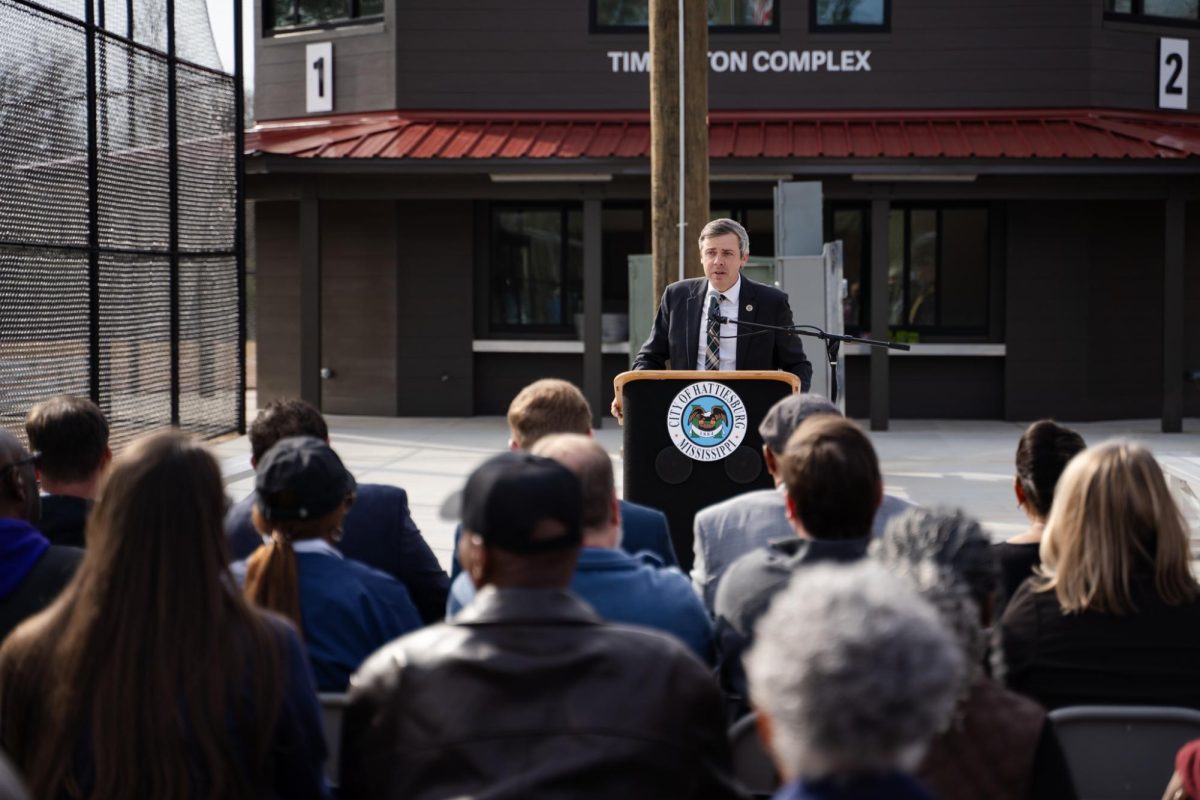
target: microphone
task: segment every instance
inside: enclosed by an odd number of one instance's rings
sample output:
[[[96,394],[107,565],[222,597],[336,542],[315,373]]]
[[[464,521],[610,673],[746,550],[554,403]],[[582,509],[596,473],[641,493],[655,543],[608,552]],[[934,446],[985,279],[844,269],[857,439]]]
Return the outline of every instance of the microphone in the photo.
[[[710,321],[714,321],[720,324],[725,324],[729,322],[727,317],[718,313],[718,303],[712,302],[718,298],[717,292],[710,292],[708,296],[709,302],[709,310],[708,317]]]

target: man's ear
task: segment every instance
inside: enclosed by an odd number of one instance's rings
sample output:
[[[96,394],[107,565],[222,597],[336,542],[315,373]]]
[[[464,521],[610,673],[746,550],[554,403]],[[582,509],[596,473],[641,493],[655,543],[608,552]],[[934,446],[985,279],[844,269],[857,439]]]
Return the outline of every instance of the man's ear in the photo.
[[[1014,477],[1013,489],[1019,506],[1025,506],[1027,502],[1025,492],[1019,477]]]
[[[770,475],[774,478],[778,478],[778,461],[774,453],[765,443],[762,448],[765,467]]]
[[[799,524],[799,519],[794,500],[789,492],[785,494],[786,512],[787,519],[794,524]]]
[[[521,449],[514,437],[510,437],[508,441],[508,449],[513,452],[520,452]]]
[[[105,469],[111,464],[113,457],[111,447],[106,446],[100,464],[101,469]]]

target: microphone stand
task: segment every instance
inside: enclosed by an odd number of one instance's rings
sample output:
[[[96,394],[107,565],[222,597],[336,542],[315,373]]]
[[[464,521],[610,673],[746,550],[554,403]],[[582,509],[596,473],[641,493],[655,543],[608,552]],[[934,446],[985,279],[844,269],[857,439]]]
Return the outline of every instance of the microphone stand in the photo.
[[[883,348],[906,351],[911,347],[907,344],[846,335],[829,333],[817,326],[808,325],[779,326],[740,320],[732,320],[722,314],[709,315],[720,324],[735,324],[765,331],[770,330],[817,338],[824,342],[831,371],[831,402],[836,403],[838,398],[837,363],[840,347],[842,342],[866,344],[871,347]]]

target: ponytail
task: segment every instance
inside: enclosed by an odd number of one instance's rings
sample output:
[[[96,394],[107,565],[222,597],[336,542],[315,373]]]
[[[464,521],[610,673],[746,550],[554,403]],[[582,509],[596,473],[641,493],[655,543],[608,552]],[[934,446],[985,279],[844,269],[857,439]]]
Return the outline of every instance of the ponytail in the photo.
[[[246,573],[244,593],[247,600],[259,607],[282,614],[295,624],[298,630],[303,633],[296,557],[289,538],[279,531],[273,531],[269,544],[258,549],[248,560]]]

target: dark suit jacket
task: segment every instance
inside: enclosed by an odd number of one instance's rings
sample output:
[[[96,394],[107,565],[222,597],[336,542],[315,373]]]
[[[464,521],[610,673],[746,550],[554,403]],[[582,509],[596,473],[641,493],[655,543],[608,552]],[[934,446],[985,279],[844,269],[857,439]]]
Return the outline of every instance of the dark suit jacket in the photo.
[[[425,624],[443,619],[449,587],[449,579],[411,517],[405,491],[397,487],[375,484],[358,484],[356,500],[343,522],[343,537],[335,546],[346,556],[390,575],[405,585]],[[225,517],[225,530],[233,560],[245,559],[262,544],[261,537],[254,528],[250,517],[255,495],[251,495],[230,508]]]
[[[671,537],[666,516],[662,511],[623,500],[619,500],[622,526],[621,550],[631,555],[644,551],[652,552],[661,562],[663,566],[678,567],[678,561]],[[452,582],[462,570],[458,557],[458,544],[461,533],[461,524],[455,527],[450,576]]]
[[[696,367],[701,320],[708,284],[707,278],[693,278],[671,284],[664,291],[651,334],[638,353],[633,364],[634,369],[665,369],[668,358],[673,369],[690,370]],[[782,369],[800,378],[802,391],[808,391],[811,383],[812,366],[805,355],[799,335],[744,327],[739,329],[736,351],[736,368],[740,370],[759,370]],[[738,321],[791,327],[793,320],[787,295],[778,289],[754,282],[743,276],[739,299]]]

